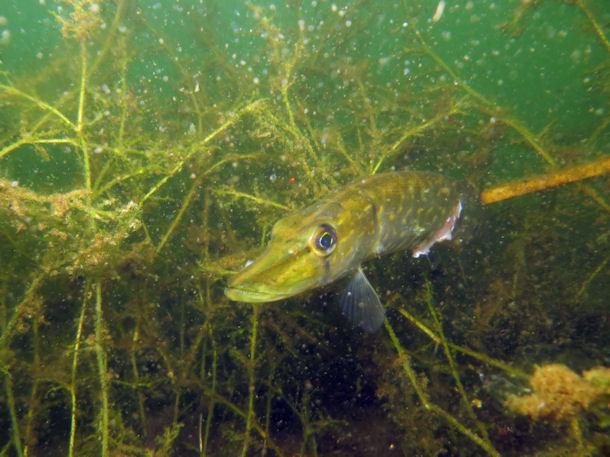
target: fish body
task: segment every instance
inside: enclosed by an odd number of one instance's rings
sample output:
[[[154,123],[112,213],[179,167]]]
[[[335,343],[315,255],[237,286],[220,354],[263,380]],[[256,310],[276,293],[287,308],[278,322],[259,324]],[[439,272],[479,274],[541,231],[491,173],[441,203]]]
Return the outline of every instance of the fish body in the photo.
[[[423,172],[391,172],[361,179],[333,193],[304,209],[281,219],[274,225],[269,243],[264,253],[231,279],[225,292],[231,300],[246,302],[270,302],[290,297],[334,282],[343,277],[348,277],[347,287],[339,294],[343,312],[353,323],[368,331],[376,331],[383,322],[384,311],[377,294],[360,268],[361,264],[377,256],[402,250],[410,250],[414,258],[426,253],[435,242],[451,238],[452,231],[461,213],[463,197],[455,181],[438,174]]]

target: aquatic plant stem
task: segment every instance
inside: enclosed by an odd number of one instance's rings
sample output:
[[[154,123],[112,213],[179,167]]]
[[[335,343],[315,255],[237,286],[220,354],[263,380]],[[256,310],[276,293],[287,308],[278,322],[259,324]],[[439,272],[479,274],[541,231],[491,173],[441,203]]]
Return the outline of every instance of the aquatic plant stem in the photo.
[[[419,135],[426,130],[430,128],[435,124],[442,120],[459,112],[458,104],[454,104],[448,112],[440,113],[428,121],[409,129],[403,133],[399,140],[393,143],[387,152],[381,154],[381,156],[373,168],[371,169],[370,174],[372,175],[376,174],[383,162],[395,154],[408,138]]]
[[[178,213],[172,222],[170,226],[157,246],[155,250],[156,255],[161,251],[167,242],[169,238],[179,223],[191,201],[201,183],[201,179],[195,179],[185,199],[184,200]]]
[[[167,174],[154,186],[149,191],[142,199],[139,203],[140,208],[143,203],[155,193],[172,177],[176,174],[195,153],[200,152],[199,148],[207,145],[212,140],[221,133],[237,122],[243,115],[259,108],[262,103],[264,103],[265,99],[258,99],[239,110],[236,114],[207,136],[201,141],[191,147],[191,151],[187,153],[185,157],[177,163],[171,171]],[[214,169],[230,160],[235,160],[240,157],[225,157],[208,169],[205,174],[209,173]]]
[[[250,431],[252,427],[252,423],[254,414],[255,379],[256,353],[256,346],[258,322],[259,307],[255,304],[252,308],[252,327],[250,341],[250,351],[249,360],[247,365],[249,382],[248,388],[249,392],[248,399],[248,409],[246,419],[246,428],[244,434],[244,439],[242,448],[241,457],[246,457],[250,439]]]
[[[610,205],[596,190],[589,186],[582,183],[577,183],[578,188],[587,195],[594,201],[603,209],[607,212],[610,212]]]
[[[155,255],[160,252],[179,223],[201,183],[203,177],[210,173],[219,166],[231,160],[235,160],[235,157],[228,157],[221,160],[213,165],[199,176],[199,178],[194,181],[178,213],[155,250]],[[253,199],[257,198],[246,194],[242,194],[241,197],[247,197]],[[251,156],[239,156],[240,159]]]
[[[457,345],[448,341],[447,344],[452,349],[470,356],[492,366],[494,366],[514,376],[524,380],[528,380],[532,377],[524,372],[507,364],[503,363],[488,356],[465,347]],[[401,314],[410,321],[437,344],[441,345],[441,338],[426,326],[418,319],[403,308],[398,308],[399,313]]]
[[[94,74],[104,58],[110,49],[116,45],[116,41],[115,36],[118,29],[119,23],[125,4],[125,0],[116,1],[117,8],[108,32],[106,38],[103,49],[97,54],[94,62],[91,66],[89,70],[89,74]]]
[[[109,415],[108,384],[107,361],[103,342],[104,338],[103,316],[102,309],[101,280],[97,279],[95,283],[95,350],[97,359],[98,371],[101,393],[101,400],[100,423],[99,429],[101,437],[101,457],[106,457],[108,454],[108,445]]]
[[[289,84],[286,78],[286,82],[283,82],[281,91],[282,95],[282,99],[285,105],[289,120],[289,124],[293,129],[298,130],[298,128],[295,122],[294,117],[288,95]],[[287,71],[288,75],[290,74],[290,71]]]
[[[484,424],[479,421],[473,410],[467,394],[459,376],[456,363],[443,330],[441,321],[434,306],[434,301],[431,281],[426,278],[425,287],[425,299],[437,329],[438,334],[441,340],[442,346],[449,364],[450,370],[462,399],[464,408],[470,417],[477,426],[483,438],[490,448],[493,448]]]
[[[210,396],[209,401],[205,429],[201,452],[202,457],[207,456],[207,447],[213,418],[215,402],[214,396]],[[218,358],[217,350],[211,326],[210,325],[209,330],[210,339],[212,343],[212,393],[216,394],[217,372],[217,356]],[[202,380],[204,378],[205,373],[202,373]],[[205,358],[205,353],[201,356]]]
[[[80,41],[80,54],[81,72],[80,81],[79,96],[77,116],[77,132],[81,133],[83,128],[84,110],[84,105],[86,88],[87,74],[87,67],[86,46],[84,41]]]
[[[319,166],[319,160],[310,140],[300,129],[295,120],[293,109],[290,102],[289,93],[289,89],[293,83],[291,80],[293,76],[292,74],[295,66],[299,60],[300,53],[303,46],[301,40],[294,45],[294,52],[291,61],[284,63],[285,74],[281,82],[281,92],[282,98],[288,118],[288,125],[284,127],[294,138],[310,155],[314,163]],[[306,159],[299,161],[305,172],[306,177],[309,179],[314,175]]]
[[[265,417],[265,422],[264,429],[267,435],[269,434],[271,415],[271,402],[273,395],[272,389],[269,389],[266,396]],[[261,457],[266,457],[268,444],[266,438],[263,442],[263,447],[261,453]],[[270,370],[269,375],[267,382],[267,385],[271,385],[273,377],[274,370]]]
[[[576,296],[579,297],[585,292],[589,285],[598,274],[603,270],[610,259],[610,256],[607,256],[593,271],[586,279],[581,286]]]
[[[122,96],[121,101],[121,112],[117,142],[117,147],[120,152],[123,153],[124,144],[123,144],[126,121],[127,121],[128,107],[128,103],[129,97],[128,97],[127,74],[127,57],[124,57],[124,61],[121,70],[121,92]],[[126,47],[122,40],[122,48]]]
[[[73,356],[71,378],[69,389],[71,401],[71,417],[69,442],[68,457],[73,457],[77,424],[76,419],[77,408],[76,385],[76,380],[79,352],[82,332],[87,305],[88,292],[85,291],[78,323],[73,350]]]
[[[139,383],[140,377],[139,371],[137,366],[136,353],[135,347],[136,348],[139,336],[139,323],[136,321],[132,339],[132,345],[130,353],[130,360],[134,378],[134,382],[138,403],[138,408],[141,424],[141,429],[144,436],[147,436],[147,417],[145,413],[144,403],[145,399],[143,394],[137,387]]]
[[[29,312],[27,306],[32,297],[36,292],[40,283],[45,276],[45,274],[41,273],[34,278],[20,303],[15,308],[15,310],[11,316],[5,328],[2,329],[2,333],[0,336],[0,351],[4,350],[4,347],[9,344],[16,326],[18,325],[20,319]]]
[[[12,86],[9,86],[4,84],[0,84],[0,90],[3,90],[11,94],[16,95],[30,101],[36,105],[43,110],[50,112],[56,116],[72,130],[77,131],[76,125],[71,121],[62,113],[56,108],[51,105],[16,88]]]
[[[86,45],[83,38],[80,43],[81,74],[79,96],[77,119],[76,129],[83,158],[83,164],[85,179],[85,188],[90,192],[92,183],[91,178],[90,164],[87,141],[84,137],[83,127],[84,113],[87,78],[87,60]]]
[[[610,43],[608,39],[605,35],[602,28],[597,21],[591,12],[587,7],[584,0],[576,0],[576,4],[587,17],[591,23],[596,33],[602,42],[607,51],[610,52]]]
[[[216,400],[217,403],[224,405],[236,414],[245,419],[246,419],[248,413],[240,408],[232,402],[217,392],[213,392],[208,388],[204,388],[205,393]],[[284,454],[281,449],[264,429],[257,421],[255,417],[253,417],[251,422],[252,428],[258,432],[261,437],[269,443],[269,445],[279,457],[284,457]]]
[[[37,410],[37,397],[40,379],[36,377],[34,377],[30,394],[30,400],[27,409],[27,414],[25,420],[24,447],[24,455],[28,456],[30,444],[36,443],[36,439],[31,437],[35,436],[34,427],[34,420]],[[39,371],[41,370],[40,358],[40,333],[39,331],[40,321],[34,317],[31,324],[32,339],[33,359],[33,369]]]
[[[15,330],[19,324],[19,322],[23,317],[28,315],[31,311],[28,307],[30,301],[38,289],[38,287],[45,275],[41,273],[34,278],[20,303],[16,307],[9,321],[2,330],[0,337],[0,354],[4,354],[4,348],[9,345]],[[5,395],[11,421],[12,440],[16,451],[17,457],[23,457],[24,455],[19,428],[19,424],[13,391],[13,379],[8,366],[4,360],[0,360],[0,371],[5,374]]]
[[[460,423],[454,416],[428,400],[427,396],[421,387],[415,373],[410,364],[410,357],[403,348],[387,319],[386,318],[385,323],[386,329],[402,363],[401,364],[424,408],[437,414],[442,417],[453,427],[458,431],[470,439],[478,445],[490,455],[494,457],[501,457],[499,453],[486,441],[478,435]]]
[[[296,131],[299,131],[295,121],[293,112],[288,95],[288,89],[292,84],[291,80],[294,67],[299,57],[301,44],[300,40],[294,45],[294,53],[291,60],[284,63],[285,75],[281,82],[281,88],[282,100],[285,106],[289,121],[290,126]]]
[[[6,366],[0,366],[0,370],[5,374],[5,394],[11,420],[12,441],[16,451],[17,457],[23,457],[23,452],[19,429],[19,422],[17,416],[13,391],[13,387],[12,376]]]
[[[223,187],[219,188],[214,188],[213,192],[219,195],[229,195],[234,197],[247,199],[253,201],[258,204],[272,206],[286,211],[290,210],[290,208],[274,201],[258,197],[253,195],[238,191],[228,187]]]
[[[413,25],[413,30],[421,45],[425,53],[435,61],[453,80],[455,85],[461,88],[472,97],[480,102],[488,109],[492,111],[497,118],[517,131],[544,159],[548,163],[552,165],[557,164],[554,159],[540,144],[533,133],[524,125],[520,121],[509,116],[504,116],[492,101],[474,89],[458,77],[454,70],[437,55],[429,46],[417,28]]]
[[[7,154],[20,147],[24,145],[31,144],[33,145],[38,144],[67,144],[76,145],[77,143],[72,139],[67,138],[47,139],[27,137],[23,137],[8,145],[0,150],[0,159]]]
[[[311,441],[311,446],[313,457],[317,457],[317,444],[315,438],[315,432],[311,430],[309,419],[310,415],[309,406],[311,399],[311,389],[305,384],[301,402],[303,410],[299,415],[299,417],[302,423],[302,428],[303,440],[301,444],[300,457],[306,457],[307,444]]]

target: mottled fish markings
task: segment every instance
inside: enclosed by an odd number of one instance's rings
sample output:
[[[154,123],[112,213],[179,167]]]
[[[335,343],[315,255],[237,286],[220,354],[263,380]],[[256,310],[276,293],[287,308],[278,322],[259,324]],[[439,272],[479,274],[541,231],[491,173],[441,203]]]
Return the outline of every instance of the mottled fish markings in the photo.
[[[298,212],[280,219],[273,227],[270,241],[264,253],[231,279],[225,293],[232,300],[254,303],[276,301],[329,284],[343,277],[348,277],[347,285],[340,295],[341,309],[351,322],[370,332],[376,331],[383,323],[384,310],[376,293],[361,269],[361,264],[377,256],[401,250],[410,250],[414,258],[426,253],[435,242],[451,239],[453,229],[462,211],[462,197],[454,181],[440,175],[423,172],[394,172],[369,177],[353,183]]]

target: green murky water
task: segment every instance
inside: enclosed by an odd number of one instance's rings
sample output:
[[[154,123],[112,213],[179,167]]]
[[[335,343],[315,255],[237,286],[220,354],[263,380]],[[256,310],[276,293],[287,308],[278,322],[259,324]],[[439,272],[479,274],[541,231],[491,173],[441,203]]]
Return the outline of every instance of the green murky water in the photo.
[[[142,1],[3,1],[0,5],[0,455],[13,456],[474,456],[601,456],[610,453],[609,294],[608,170],[610,158],[610,10],[603,0],[547,1],[332,2]],[[229,301],[223,293],[227,278],[260,252],[275,221],[361,176],[403,169],[435,171],[468,182],[486,200],[463,240],[435,245],[429,256],[415,259],[402,252],[373,260],[364,266],[386,309],[386,326],[372,335],[351,326],[341,314],[332,288],[257,307]],[[526,194],[523,181],[541,176],[537,191]],[[499,202],[490,202],[489,191],[500,188]]]

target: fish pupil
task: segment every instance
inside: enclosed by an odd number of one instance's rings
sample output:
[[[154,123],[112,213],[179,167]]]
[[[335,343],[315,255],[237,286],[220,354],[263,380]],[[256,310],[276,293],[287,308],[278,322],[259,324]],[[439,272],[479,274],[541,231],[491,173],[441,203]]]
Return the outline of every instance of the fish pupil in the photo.
[[[325,256],[330,254],[334,249],[336,247],[337,237],[335,229],[329,224],[322,224],[318,229],[315,234],[311,241],[313,247],[315,252],[319,255]]]
[[[320,246],[325,249],[327,249],[331,247],[332,243],[332,237],[330,233],[326,232],[325,231],[320,238]]]

